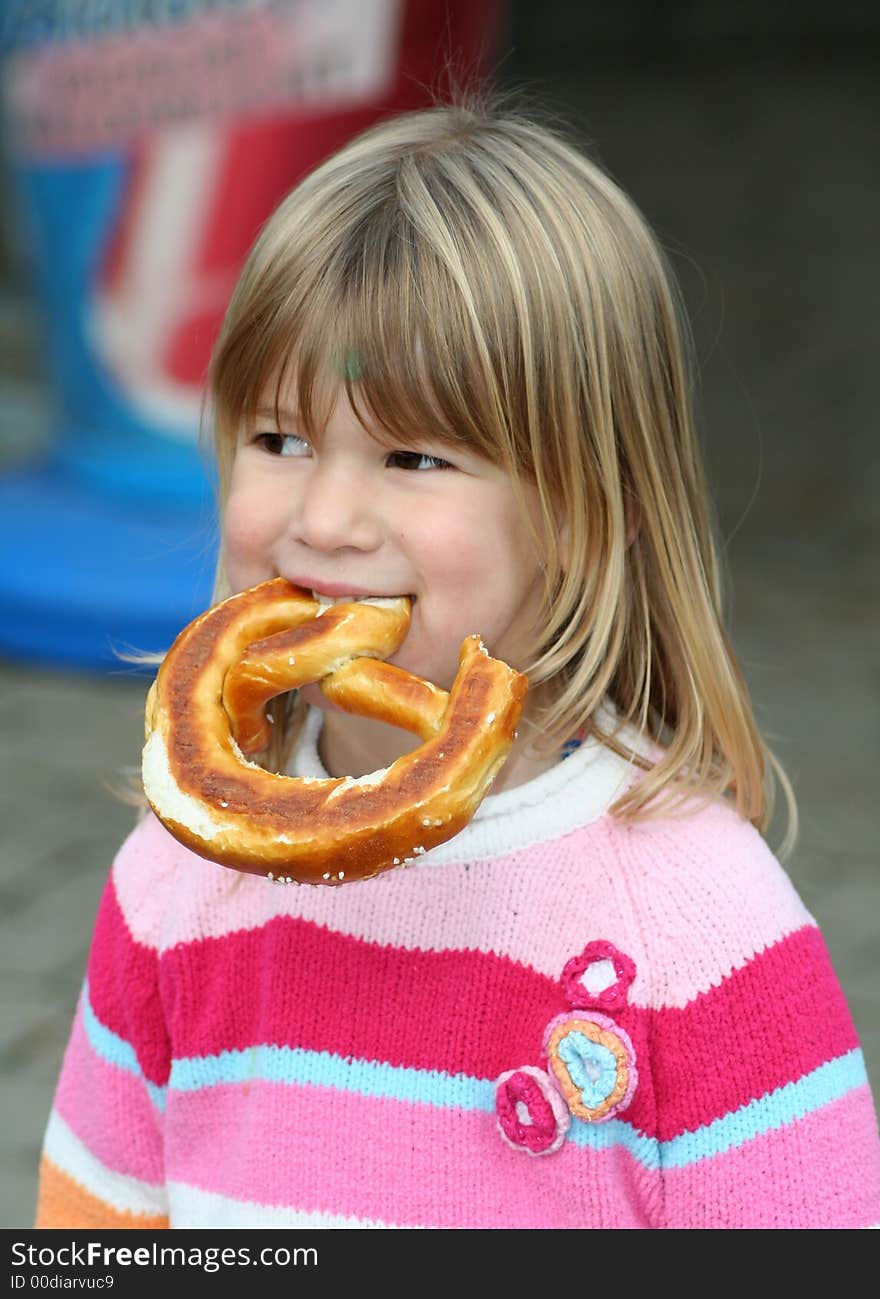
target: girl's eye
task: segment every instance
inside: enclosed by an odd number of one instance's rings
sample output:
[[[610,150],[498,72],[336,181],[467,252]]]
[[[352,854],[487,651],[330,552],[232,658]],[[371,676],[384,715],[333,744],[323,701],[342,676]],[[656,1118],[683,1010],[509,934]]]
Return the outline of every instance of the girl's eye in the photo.
[[[270,433],[260,433],[255,436],[255,442],[271,455],[289,457],[299,457],[309,454],[310,446],[304,439],[297,435],[272,432]]]
[[[413,451],[396,451],[390,453],[386,462],[389,467],[407,470],[438,470],[452,469],[453,467],[449,462],[439,457]]]

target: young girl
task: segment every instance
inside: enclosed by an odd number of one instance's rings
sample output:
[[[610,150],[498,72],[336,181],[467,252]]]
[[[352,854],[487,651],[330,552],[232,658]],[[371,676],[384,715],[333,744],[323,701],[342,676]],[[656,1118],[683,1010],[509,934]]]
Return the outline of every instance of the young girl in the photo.
[[[673,291],[663,259],[639,212],[606,176],[554,133],[518,116],[458,105],[401,117],[364,134],[302,181],[266,225],[240,278],[214,358],[212,390],[224,520],[217,598],[279,575],[327,597],[410,595],[412,627],[394,663],[448,688],[464,636],[479,631],[491,652],[529,675],[527,706],[512,755],[468,828],[412,865],[352,886],[281,888],[195,857],[146,816],[119,852],[100,908],[86,981],[46,1136],[38,1224],[49,1227],[155,1226],[825,1228],[880,1222],[880,1142],[861,1050],[819,931],[760,834],[769,825],[773,768],[794,810],[788,783],[756,731],[746,689],[721,623],[718,572]],[[414,746],[404,733],[330,708],[316,685],[273,705],[274,739],[263,764],[292,775],[364,775]]]

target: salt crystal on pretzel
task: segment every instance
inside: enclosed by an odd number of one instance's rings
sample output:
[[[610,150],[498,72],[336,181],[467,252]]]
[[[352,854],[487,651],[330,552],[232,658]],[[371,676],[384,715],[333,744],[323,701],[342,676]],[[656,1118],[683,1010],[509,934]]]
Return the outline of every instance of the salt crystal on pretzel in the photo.
[[[150,806],[172,835],[198,855],[232,868],[283,883],[339,884],[364,879],[411,862],[457,833],[470,821],[511,749],[527,686],[526,678],[490,655],[476,634],[462,644],[458,674],[449,693],[384,661],[401,646],[410,625],[410,602],[406,597],[324,603],[279,577],[234,596],[202,614],[181,632],[166,656],[147,698],[142,780]],[[297,778],[271,773],[248,759],[265,748],[271,731],[264,707],[272,697],[317,680],[326,696],[344,710],[384,721],[418,735],[423,743],[385,769],[359,777]]]

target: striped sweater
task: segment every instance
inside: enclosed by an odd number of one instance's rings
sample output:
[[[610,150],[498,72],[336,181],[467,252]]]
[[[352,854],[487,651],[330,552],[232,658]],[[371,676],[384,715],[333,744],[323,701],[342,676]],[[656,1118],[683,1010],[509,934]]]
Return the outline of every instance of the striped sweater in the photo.
[[[853,1022],[817,926],[761,837],[726,804],[711,802],[686,815],[624,828],[607,810],[633,774],[624,762],[593,741],[527,785],[489,797],[465,831],[405,869],[338,889],[280,886],[204,862],[177,844],[151,816],[138,825],[116,858],[99,909],[87,974],[45,1137],[38,1227],[850,1228],[880,1222],[880,1148],[875,1111]],[[300,760],[301,774],[321,774],[314,744]]]

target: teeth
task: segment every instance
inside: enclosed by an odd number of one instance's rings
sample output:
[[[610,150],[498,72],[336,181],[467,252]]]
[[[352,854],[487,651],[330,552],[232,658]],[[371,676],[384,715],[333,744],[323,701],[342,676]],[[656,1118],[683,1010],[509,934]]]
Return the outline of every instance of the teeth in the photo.
[[[325,610],[339,603],[363,602],[382,607],[387,607],[397,602],[401,597],[356,596],[352,595],[337,597],[333,597],[321,594],[311,590],[312,597],[320,606],[317,616],[321,616]]]

